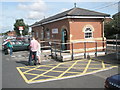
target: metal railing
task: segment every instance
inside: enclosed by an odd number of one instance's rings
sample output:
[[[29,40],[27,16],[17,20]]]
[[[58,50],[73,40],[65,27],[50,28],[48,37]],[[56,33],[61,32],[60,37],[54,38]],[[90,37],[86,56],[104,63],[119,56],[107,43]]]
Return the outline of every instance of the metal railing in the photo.
[[[70,58],[71,56],[71,60],[74,60],[76,54],[83,53],[85,54],[83,54],[85,59],[86,57],[87,59],[87,53],[91,53],[89,52],[94,51],[94,54],[96,58],[97,56],[99,51],[102,51],[107,52],[105,44],[107,43],[102,41],[96,41],[98,42],[94,41],[89,42],[87,41],[88,42],[82,41],[78,41],[80,42],[73,42],[65,43],[61,43],[51,42],[51,56],[56,56],[53,58],[57,59],[58,55],[61,60],[65,54],[66,55],[67,54]],[[93,45],[90,47],[93,49],[89,50],[87,50],[91,48],[89,48],[89,44]],[[102,45],[104,47],[100,49],[101,48],[97,48]],[[64,49],[65,46],[66,46],[68,47]],[[78,46],[83,46],[81,48]],[[99,45],[100,42],[101,45]],[[81,49],[78,49],[79,48]]]
[[[108,54],[114,52],[116,53],[116,58],[119,59],[120,51],[120,45],[117,44],[117,43],[113,45],[111,46],[113,47],[108,46],[110,45],[106,43],[110,40],[105,40],[107,41],[84,41],[70,42],[66,43],[52,42],[54,41],[50,42],[46,41],[41,41],[41,45],[42,49],[49,49],[51,53],[51,56],[56,59],[62,59],[65,55],[70,57],[71,60],[74,60],[76,56],[82,55],[84,59],[85,58],[88,58],[89,54],[92,53],[94,54],[91,56],[97,57],[100,51],[101,52],[105,52],[103,53]],[[79,49],[80,48],[75,48],[77,47],[76,46],[81,48]],[[91,48],[90,46],[91,44]],[[114,41],[115,43],[115,40]]]
[[[117,61],[120,57],[120,39],[119,41],[116,37],[116,39],[110,39],[106,40],[107,44],[106,43],[107,47],[106,45],[107,49],[107,50],[106,55],[108,51],[116,53],[116,55]],[[112,48],[109,48],[110,47]]]

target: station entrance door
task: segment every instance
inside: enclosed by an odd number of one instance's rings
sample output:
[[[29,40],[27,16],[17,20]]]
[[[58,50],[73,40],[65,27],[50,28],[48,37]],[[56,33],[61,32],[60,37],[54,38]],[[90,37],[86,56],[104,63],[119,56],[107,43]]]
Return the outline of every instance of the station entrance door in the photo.
[[[61,33],[61,39],[62,43],[63,43],[61,47],[62,50],[66,50],[67,48],[67,44],[63,44],[65,43],[67,43],[67,38],[68,40],[67,35],[67,30],[65,29],[63,29]]]

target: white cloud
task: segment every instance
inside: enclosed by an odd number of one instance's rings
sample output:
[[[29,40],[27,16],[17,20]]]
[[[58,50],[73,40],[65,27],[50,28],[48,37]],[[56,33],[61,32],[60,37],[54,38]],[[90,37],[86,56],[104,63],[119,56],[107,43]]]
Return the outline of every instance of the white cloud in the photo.
[[[46,5],[43,1],[39,0],[41,1],[36,2],[31,5],[30,6],[31,11],[32,10],[39,11],[45,11],[46,9]]]
[[[45,16],[45,11],[47,10],[47,6],[45,2],[42,0],[38,0],[35,2],[30,3],[32,4],[26,4],[20,3],[18,6],[18,8],[24,10],[26,13],[27,17],[25,18],[32,19],[39,19]]]
[[[27,10],[27,5],[21,4],[21,2],[18,6],[18,8],[25,10]]]
[[[20,9],[27,10],[40,11],[45,11],[47,7],[46,6],[45,2],[42,0],[38,0],[40,1],[32,2],[34,3],[27,5],[29,4],[24,4],[20,3],[18,6]]]
[[[30,19],[34,19],[32,20],[36,19],[39,19],[43,17],[44,17],[44,13],[42,12],[32,11],[31,10],[28,14],[27,18]]]

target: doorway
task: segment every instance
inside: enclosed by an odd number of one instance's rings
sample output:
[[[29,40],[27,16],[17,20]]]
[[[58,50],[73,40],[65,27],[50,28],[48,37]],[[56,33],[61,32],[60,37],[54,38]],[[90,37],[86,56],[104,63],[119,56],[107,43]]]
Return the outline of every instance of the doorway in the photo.
[[[68,38],[67,34],[67,30],[66,29],[62,29],[61,36],[61,40],[63,44],[62,45],[61,48],[63,50],[67,50],[67,44],[64,44],[65,43],[67,43],[67,38],[68,40],[67,36]]]

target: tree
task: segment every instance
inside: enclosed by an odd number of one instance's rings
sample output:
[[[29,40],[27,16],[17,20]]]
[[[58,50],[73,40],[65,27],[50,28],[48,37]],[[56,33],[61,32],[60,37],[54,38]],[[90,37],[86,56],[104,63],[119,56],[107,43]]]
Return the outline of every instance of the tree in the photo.
[[[19,30],[19,26],[23,26],[24,30],[22,30],[22,35],[27,35],[29,30],[29,26],[25,24],[23,19],[17,19],[14,25],[14,29],[17,35],[20,36],[21,35]]]
[[[112,27],[112,23],[111,22],[107,22],[106,24],[105,22],[105,37],[108,38],[110,37],[108,36],[112,36],[114,33],[114,31]]]
[[[120,34],[120,11],[118,14],[117,12],[114,16],[113,14],[113,22],[112,20],[114,28],[116,32],[116,34]]]
[[[113,39],[116,34],[120,34],[120,12],[118,13],[117,13],[111,17],[113,18],[110,22],[106,22],[105,25],[105,37],[107,38],[111,38],[112,37]]]

